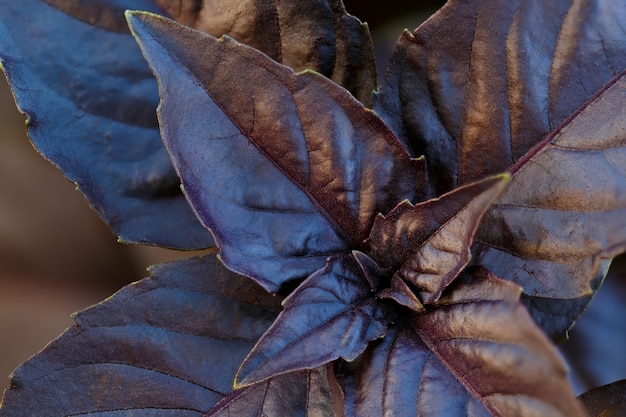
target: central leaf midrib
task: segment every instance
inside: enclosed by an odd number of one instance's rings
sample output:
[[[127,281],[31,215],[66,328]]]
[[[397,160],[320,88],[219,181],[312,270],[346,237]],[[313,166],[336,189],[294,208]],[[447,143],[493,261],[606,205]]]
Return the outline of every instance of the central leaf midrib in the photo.
[[[345,241],[353,246],[358,242],[354,242],[348,231],[344,230],[335,219],[318,201],[303,184],[301,184],[279,164],[271,158],[255,138],[246,134],[240,125],[234,121],[228,112],[226,112],[220,102],[214,98],[214,97],[203,84],[180,59],[173,55],[156,39],[150,34],[155,43],[159,45],[160,49],[164,51],[167,56],[194,81],[200,87],[222,112],[224,115],[241,134],[245,138],[260,152],[263,157],[286,177],[290,181],[305,194],[307,198],[318,211],[330,224],[344,241]],[[258,69],[262,69],[274,77],[277,77],[264,67],[256,65]],[[217,38],[203,32],[199,32],[205,37],[211,38],[217,41]],[[304,131],[301,127],[308,153],[308,142]],[[299,114],[300,109],[294,101],[294,107]],[[226,42],[237,42],[228,40],[228,38],[222,38]],[[294,92],[285,86],[286,89],[293,95]],[[297,77],[297,74],[292,72],[292,77]],[[279,63],[278,64],[285,68],[290,68]],[[302,121],[299,117],[298,122]]]

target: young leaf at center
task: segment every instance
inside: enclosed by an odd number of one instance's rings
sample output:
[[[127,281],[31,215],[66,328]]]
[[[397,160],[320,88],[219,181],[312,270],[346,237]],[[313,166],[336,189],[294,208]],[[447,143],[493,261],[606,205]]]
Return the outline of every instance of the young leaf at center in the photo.
[[[522,416],[545,417],[581,417],[585,415],[567,381],[565,364],[550,342],[535,324],[519,300],[521,288],[510,282],[499,279],[484,269],[467,270],[452,284],[430,310],[404,315],[394,324],[381,342],[371,345],[360,360],[343,368],[344,386],[348,416],[384,416],[404,417],[427,416],[465,417],[499,417]]]
[[[504,188],[509,178],[509,174],[501,174],[454,190],[438,198],[414,205],[407,201],[400,204],[386,216],[380,215],[376,218],[368,241],[373,255],[382,265],[397,268],[397,276],[415,288],[419,293],[422,303],[433,303],[468,263],[471,257],[470,250],[474,235],[484,214],[494,200]]]

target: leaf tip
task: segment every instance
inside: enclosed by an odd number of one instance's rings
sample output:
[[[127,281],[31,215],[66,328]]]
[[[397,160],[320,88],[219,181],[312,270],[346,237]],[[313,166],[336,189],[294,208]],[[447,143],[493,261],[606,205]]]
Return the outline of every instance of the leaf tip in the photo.
[[[241,389],[244,388],[236,378],[233,382],[233,388],[232,386],[233,391],[236,391]]]
[[[126,10],[124,13],[126,20],[132,35],[138,42],[141,45],[140,39],[142,38],[142,29],[149,31],[151,24],[158,22],[165,22],[169,20],[155,13],[139,10]]]
[[[138,10],[125,10],[124,15],[129,27],[132,31],[134,26],[139,22],[142,13],[146,13]]]
[[[242,375],[242,369],[245,364],[245,360],[241,365],[235,376],[233,383],[233,390],[240,390],[261,381],[255,381],[257,380],[249,381],[249,375]]]
[[[488,177],[481,181],[484,184],[489,184],[489,185],[493,191],[492,199],[493,197],[494,201],[502,192],[510,181],[512,177],[512,174],[508,172],[505,172]]]
[[[507,184],[511,179],[512,178],[512,174],[509,172],[503,172],[503,173],[495,175],[495,178],[498,178],[503,184]]]
[[[316,76],[320,74],[316,71],[312,69],[308,68],[306,68],[299,73],[301,74],[305,74],[314,75]]]
[[[589,283],[588,283],[584,285],[584,286],[581,290],[581,297],[587,297],[592,296],[595,292]]]
[[[129,24],[134,23],[138,21],[145,20],[145,17],[158,17],[156,18],[162,17],[154,13],[149,12],[140,10],[136,10],[128,9],[129,10],[125,10],[124,14],[126,19]]]
[[[404,27],[402,35],[409,38],[414,38],[414,34],[413,33],[410,29]]]
[[[498,188],[503,189],[506,184],[511,180],[512,176],[513,175],[509,172],[501,172],[503,173],[496,174],[485,178],[485,181],[487,181],[494,184],[498,184]]]

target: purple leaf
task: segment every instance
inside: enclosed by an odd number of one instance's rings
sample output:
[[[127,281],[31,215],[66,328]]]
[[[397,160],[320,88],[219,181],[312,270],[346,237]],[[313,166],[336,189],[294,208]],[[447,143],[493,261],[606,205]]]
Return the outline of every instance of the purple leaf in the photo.
[[[78,186],[94,209],[123,241],[152,244],[180,249],[194,249],[213,246],[212,236],[198,222],[179,189],[179,180],[162,145],[155,115],[158,100],[156,83],[129,32],[123,11],[132,8],[155,12],[168,11],[177,18],[215,35],[230,34],[261,49],[276,59],[294,67],[318,70],[348,88],[364,102],[369,104],[376,78],[371,41],[367,27],[346,13],[340,0],[311,0],[306,5],[310,13],[302,13],[303,3],[265,1],[234,4],[226,1],[184,2],[169,0],[93,0],[86,2],[59,0],[30,0],[0,5],[0,55],[19,107],[29,120],[29,134],[36,148]]]
[[[351,361],[357,358],[365,349],[369,342],[385,335],[386,323],[384,307],[374,296],[377,285],[373,287],[365,276],[378,275],[367,270],[374,262],[364,254],[356,252],[350,255],[332,258],[325,268],[315,273],[300,285],[283,303],[283,311],[253,349],[243,363],[236,378],[236,386],[246,386],[290,371],[314,368],[340,358]]]
[[[438,198],[414,205],[407,201],[400,204],[386,216],[380,215],[376,218],[368,241],[371,246],[372,255],[383,265],[398,268],[396,274],[417,290],[423,303],[433,303],[468,263],[470,259],[470,249],[474,235],[483,215],[508,182],[509,174],[503,174],[459,188]]]
[[[422,302],[411,287],[397,274],[394,274],[391,279],[389,288],[383,288],[376,296],[382,299],[385,298],[393,300],[400,305],[407,307],[412,310],[418,312],[423,310],[424,306]]]
[[[214,233],[224,262],[231,268],[254,279],[270,291],[276,291],[286,281],[303,278],[324,266],[327,257],[362,246],[377,213],[388,211],[403,199],[417,200],[424,192],[424,161],[410,158],[385,124],[372,112],[366,109],[345,90],[318,74],[310,72],[296,74],[289,68],[278,64],[259,52],[225,37],[220,40],[149,13],[131,13],[128,20],[159,81],[162,100],[159,113],[163,138],[181,178],[187,196],[199,217]]]
[[[343,400],[340,387],[337,382],[331,366],[327,366],[309,370],[291,373],[275,377],[264,382],[236,391],[216,405],[205,417],[220,417],[235,416],[239,417],[276,416],[335,417],[343,417]]]
[[[159,12],[151,0],[128,0],[77,2],[59,1],[25,0],[18,2],[3,2],[0,6],[0,56],[19,108],[28,118],[28,131],[33,144],[44,156],[61,169],[70,181],[75,182],[95,210],[123,241],[145,243],[177,248],[192,249],[213,246],[212,236],[198,221],[179,189],[179,180],[160,139],[155,111],[158,102],[157,85],[124,21],[123,10],[131,6]]]
[[[626,256],[622,255],[613,260],[609,271],[601,287],[596,293],[592,301],[570,331],[568,340],[559,345],[559,349],[572,369],[570,380],[576,392],[581,393],[595,387],[604,385],[622,378],[626,375],[626,356],[623,351],[626,344],[626,290]]]
[[[623,22],[626,15],[626,4],[618,0],[599,2],[595,0],[542,2],[530,0],[451,0],[413,33],[405,32],[399,41],[389,65],[383,86],[375,100],[375,109],[389,124],[400,138],[419,155],[424,154],[429,164],[430,178],[440,194],[458,186],[505,170],[556,128],[626,67],[626,50]]]
[[[562,324],[545,329],[552,334],[564,333],[590,298],[591,282],[600,279],[611,258],[623,249],[626,228],[623,195],[625,155],[623,151],[624,130],[623,115],[624,96],[620,74],[626,67],[626,46],[623,22],[626,18],[626,3],[619,1],[599,2],[595,0],[547,2],[524,0],[452,0],[413,33],[405,33],[399,42],[389,66],[385,83],[375,100],[374,108],[413,151],[426,156],[433,188],[442,192],[511,167],[513,173],[510,185],[486,216],[476,236],[482,254],[476,254],[477,261],[498,275],[522,285],[532,307],[548,299],[571,300],[571,305],[561,301]],[[540,319],[541,311],[532,309],[532,314]]]
[[[371,346],[361,360],[347,370],[345,386],[348,415],[438,416],[457,417],[532,415],[543,416],[585,416],[567,382],[565,365],[556,351],[519,302],[520,288],[514,284],[497,278],[482,269],[459,277],[432,309],[406,316],[394,326],[380,343]]]
[[[366,106],[370,106],[372,93],[376,87],[376,72],[373,47],[368,27],[356,18],[347,14],[341,0],[303,0],[296,2],[289,0],[250,0],[234,2],[230,0],[206,0],[202,2],[192,1],[184,2],[168,0],[154,0],[160,5],[177,21],[215,36],[228,35],[241,42],[262,51],[272,58],[298,71],[309,69],[317,71],[348,89]]]
[[[590,293],[589,283],[611,258],[623,250],[626,243],[626,170],[622,169],[626,162],[626,122],[623,117],[623,110],[626,105],[625,73],[613,81],[602,91],[514,166],[511,182],[488,213],[477,237],[481,244],[488,247],[480,256],[480,263],[493,271],[522,285],[527,294],[553,298],[574,298]],[[527,184],[541,184],[531,188]]]
[[[610,384],[595,388],[583,394],[579,397],[586,409],[589,417],[620,417],[626,415],[626,380],[622,380]]]
[[[240,362],[277,315],[280,300],[266,293],[254,283],[225,269],[214,255],[160,265],[152,269],[152,277],[126,287],[112,297],[76,315],[76,324],[13,373],[10,389],[5,392],[0,413],[1,417],[91,415],[133,410],[135,416],[154,416],[158,409],[162,416],[200,417],[218,401],[231,391],[233,378]]]

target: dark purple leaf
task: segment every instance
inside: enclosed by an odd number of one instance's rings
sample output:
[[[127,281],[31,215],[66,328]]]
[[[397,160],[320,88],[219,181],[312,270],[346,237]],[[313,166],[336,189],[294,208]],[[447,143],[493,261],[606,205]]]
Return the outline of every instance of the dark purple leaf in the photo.
[[[519,302],[520,288],[514,284],[497,278],[484,270],[476,270],[458,278],[431,309],[405,316],[392,328],[381,342],[369,348],[363,358],[348,370],[345,380],[348,415],[360,416],[389,415],[400,417],[429,416],[463,417],[492,416],[585,416],[567,382],[565,365],[556,351]]]
[[[505,170],[556,128],[614,77],[626,68],[626,44],[623,40],[625,33],[626,4],[620,0],[599,1],[595,0],[541,2],[530,0],[452,0],[413,33],[405,32],[398,43],[389,65],[383,87],[375,99],[375,109],[393,128],[397,135],[418,154],[426,154],[433,183],[440,194],[458,186]]]
[[[291,0],[250,0],[234,2],[230,0],[181,1],[154,0],[179,22],[216,36],[226,34],[243,43],[262,51],[275,60],[289,66],[297,71],[311,69],[321,73],[349,90],[366,106],[370,106],[372,93],[376,87],[376,70],[372,43],[368,27],[354,17],[347,14],[341,0],[302,0],[295,2]]]
[[[184,4],[176,0],[93,0],[86,2],[67,0],[30,0],[0,6],[0,54],[19,106],[29,119],[29,135],[40,152],[63,171],[70,181],[75,182],[94,208],[122,240],[185,249],[213,246],[211,235],[199,224],[179,190],[179,181],[160,140],[155,112],[158,101],[156,84],[129,32],[123,13],[129,8],[158,12],[164,10],[217,36],[227,33],[250,42],[277,59],[299,68],[312,68],[332,77],[369,103],[376,79],[371,41],[367,27],[346,13],[340,0],[312,1],[306,7],[318,13],[302,13],[303,2],[250,4],[234,7],[232,2],[202,2],[190,1]],[[250,24],[256,15],[257,25]]]
[[[528,309],[534,320],[555,343],[560,343],[568,338],[569,330],[577,319],[586,308],[589,303],[594,297],[595,293],[605,280],[606,268],[602,268],[598,273],[597,277],[592,280],[590,284],[592,293],[585,296],[573,299],[565,299],[543,298],[522,294],[521,301]]]
[[[278,314],[280,299],[267,294],[254,283],[225,269],[214,255],[152,267],[152,277],[126,287],[111,298],[76,315],[76,324],[13,373],[9,390],[5,392],[0,413],[1,417],[91,415],[113,415],[123,410],[136,416],[201,416],[232,390],[232,381],[241,361]]]
[[[626,355],[624,355],[626,344],[626,276],[626,256],[622,255],[613,260],[608,274],[604,282],[583,314],[569,333],[570,338],[558,347],[570,365],[572,372],[571,380],[576,392],[581,393],[593,388],[624,378],[626,374]]]
[[[393,300],[400,305],[407,307],[412,310],[418,312],[423,310],[424,306],[422,302],[411,287],[397,274],[392,276],[389,287],[382,289],[376,296],[382,299],[386,298]]]
[[[392,211],[386,215],[379,214],[375,221],[368,241],[373,255],[381,265],[397,268],[396,274],[418,292],[422,303],[433,303],[468,263],[471,257],[470,248],[475,233],[483,215],[508,182],[509,174],[504,174],[486,179],[454,190],[438,198],[414,205],[407,201],[402,202]]]
[[[577,298],[591,293],[590,283],[607,265],[612,257],[623,251],[626,239],[626,122],[622,113],[626,105],[625,74],[617,78],[512,168],[512,181],[487,214],[476,238],[483,250],[477,261],[497,274],[512,280],[523,287],[526,294],[546,298]],[[527,184],[540,184],[531,187]]]
[[[303,278],[323,267],[328,256],[362,247],[377,213],[390,211],[402,199],[418,200],[424,192],[424,160],[411,159],[385,124],[341,87],[313,72],[295,74],[290,68],[278,64],[256,50],[227,38],[219,39],[152,14],[131,13],[128,20],[160,84],[162,100],[159,113],[163,138],[181,178],[188,198],[199,217],[213,232],[221,249],[221,257],[229,267],[253,278],[270,291],[275,291],[286,281]]]
[[[124,21],[123,10],[131,6],[159,12],[152,0],[126,0],[85,2],[52,0],[25,0],[17,2],[3,2],[0,6],[0,56],[20,110],[28,117],[28,129],[31,140],[40,152],[63,171],[69,180],[75,182],[92,206],[123,241],[145,243],[185,249],[201,248],[214,245],[210,233],[201,226],[179,189],[179,180],[161,143],[155,111],[158,102],[157,85]]]
[[[622,380],[610,384],[595,388],[583,394],[579,397],[586,409],[589,417],[623,417],[626,413],[626,380]]]
[[[351,361],[357,358],[365,349],[370,341],[380,338],[386,333],[386,323],[384,307],[373,295],[378,285],[372,286],[365,276],[379,275],[366,270],[375,267],[373,261],[361,252],[330,259],[325,268],[313,274],[283,301],[283,311],[253,349],[243,363],[236,379],[236,386],[246,386],[290,371],[314,368],[340,358]]]
[[[331,365],[315,369],[282,375],[261,383],[236,391],[216,405],[205,417],[225,417],[229,416],[246,417],[270,416],[283,417],[343,417],[343,401],[341,389],[337,382]]]
[[[546,330],[552,333],[563,333],[589,299],[590,285],[606,268],[610,258],[621,250],[624,242],[624,159],[623,89],[615,77],[626,68],[626,47],[625,36],[626,3],[617,0],[601,2],[592,0],[545,2],[526,0],[452,0],[412,34],[407,31],[400,39],[389,66],[384,86],[375,99],[374,108],[415,153],[427,155],[433,188],[441,192],[514,166],[511,184],[486,216],[476,238],[484,251],[477,260],[498,275],[516,282],[540,305],[544,299],[572,299],[572,305],[561,302],[564,311],[568,311],[564,325]]]

